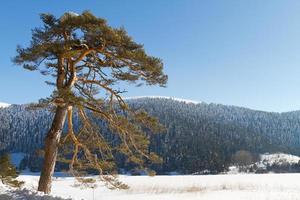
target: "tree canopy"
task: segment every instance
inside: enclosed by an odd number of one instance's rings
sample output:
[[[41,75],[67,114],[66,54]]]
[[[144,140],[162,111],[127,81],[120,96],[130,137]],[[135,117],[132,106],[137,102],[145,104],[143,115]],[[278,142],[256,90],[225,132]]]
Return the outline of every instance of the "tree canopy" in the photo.
[[[141,84],[166,86],[167,77],[163,72],[163,64],[161,59],[147,55],[142,45],[135,42],[127,33],[124,28],[114,28],[109,26],[104,19],[96,17],[91,13],[86,11],[81,14],[68,12],[58,18],[51,14],[40,14],[44,26],[32,29],[32,38],[29,46],[25,48],[17,46],[17,55],[14,59],[15,63],[31,71],[38,70],[43,74],[53,77],[56,81],[47,81],[47,83],[56,87],[52,95],[40,103],[47,106],[51,105],[57,108],[55,113],[63,117],[55,117],[47,139],[59,138],[60,146],[64,147],[65,158],[70,164],[70,170],[73,174],[78,176],[80,172],[95,167],[102,175],[113,168],[113,151],[120,152],[128,157],[127,161],[142,165],[146,162],[161,160],[153,153],[149,152],[149,143],[147,133],[161,132],[163,127],[159,123],[157,119],[150,116],[143,110],[131,110],[122,97],[123,90],[119,89],[120,83],[125,82],[141,86]],[[90,116],[97,117],[104,121],[116,135],[116,140],[115,144],[108,143],[101,133],[101,131],[90,118]],[[80,116],[82,127],[78,130],[73,129],[73,110]],[[115,187],[123,185],[110,176],[100,176],[102,180]],[[67,113],[68,129],[60,138],[60,130],[64,123],[64,113]],[[47,147],[45,147],[46,154],[47,158]]]

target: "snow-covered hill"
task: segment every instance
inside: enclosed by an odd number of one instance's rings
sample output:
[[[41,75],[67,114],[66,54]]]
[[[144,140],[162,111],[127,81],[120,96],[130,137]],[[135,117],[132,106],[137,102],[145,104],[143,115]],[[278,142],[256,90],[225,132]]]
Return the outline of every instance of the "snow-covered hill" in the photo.
[[[0,108],[10,107],[9,106],[11,105],[7,103],[0,102]]]
[[[168,99],[180,102],[188,103],[197,104],[201,103],[201,101],[197,101],[186,99],[173,97],[163,96],[135,96],[133,97],[127,97],[123,98],[126,100],[137,99],[152,98],[164,99]]]
[[[300,160],[300,157],[295,155],[288,154],[282,153],[275,153],[271,154],[267,153],[264,153],[259,156],[260,159],[256,162],[247,166],[237,167],[239,166],[230,166],[228,171],[227,174],[236,174],[248,172],[249,173],[258,173],[256,172],[265,173],[271,172],[280,173],[292,173],[299,172],[299,170],[294,171],[290,168],[286,166],[294,166],[298,164]]]
[[[266,166],[267,164],[269,165],[278,164],[276,165],[289,164],[295,164],[299,162],[300,158],[300,157],[294,155],[281,153],[269,154],[268,153],[260,155],[260,162],[265,164]]]

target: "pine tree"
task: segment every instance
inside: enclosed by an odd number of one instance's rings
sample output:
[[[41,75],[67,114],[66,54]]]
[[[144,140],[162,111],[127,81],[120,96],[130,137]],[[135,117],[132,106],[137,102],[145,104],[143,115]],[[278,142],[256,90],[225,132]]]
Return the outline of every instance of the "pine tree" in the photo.
[[[1,158],[0,156],[0,179],[4,185],[5,184],[6,184],[13,187],[18,187],[22,186],[24,182],[16,180],[17,176],[18,178],[18,173],[15,167],[11,164],[10,157],[8,154],[4,154]]]
[[[54,170],[59,146],[65,146],[69,155],[70,172],[77,176],[86,169],[93,168],[97,169],[101,175],[105,173],[105,169],[114,166],[113,150],[120,152],[128,157],[128,162],[133,162],[142,165],[148,160],[153,161],[159,161],[156,155],[148,151],[149,141],[145,131],[160,132],[162,128],[157,119],[150,117],[145,111],[133,111],[122,98],[123,90],[118,89],[118,85],[122,82],[132,83],[138,86],[142,84],[166,86],[167,77],[163,72],[163,64],[161,59],[146,55],[143,46],[133,41],[123,28],[111,28],[104,19],[96,17],[88,11],[78,14],[69,12],[58,18],[50,14],[42,14],[43,27],[33,29],[31,42],[28,48],[18,47],[14,62],[29,70],[38,70],[44,75],[49,75],[55,78],[55,82],[47,81],[48,84],[56,86],[52,96],[41,104],[46,105],[53,105],[55,109],[55,115],[50,129],[45,140],[45,154],[43,168],[40,179],[38,190],[47,193],[51,192],[51,180]],[[118,144],[112,147],[103,136],[98,127],[89,119],[91,115],[99,118],[107,123],[109,127],[118,137]],[[110,186],[115,187],[125,187],[113,176],[99,176],[104,181]],[[74,109],[79,115],[82,126],[77,132],[73,130],[73,114]],[[68,133],[62,133],[66,118],[68,123]]]

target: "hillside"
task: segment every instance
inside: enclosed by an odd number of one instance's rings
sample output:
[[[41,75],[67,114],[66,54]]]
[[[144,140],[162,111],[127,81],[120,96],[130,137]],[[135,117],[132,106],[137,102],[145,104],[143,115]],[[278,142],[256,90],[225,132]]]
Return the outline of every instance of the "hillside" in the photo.
[[[165,133],[152,135],[150,133],[151,149],[163,157],[164,161],[163,165],[159,166],[152,166],[160,173],[175,171],[183,173],[192,173],[208,169],[212,172],[216,172],[224,171],[230,164],[231,156],[237,151],[242,149],[247,150],[255,154],[270,152],[282,152],[300,155],[300,112],[277,113],[257,111],[245,108],[200,102],[195,103],[172,98],[152,97],[127,98],[128,104],[135,109],[144,109],[152,115],[158,117],[161,123],[165,125],[166,129]],[[0,151],[23,152],[31,152],[43,146],[43,139],[46,133],[49,128],[52,117],[51,112],[46,110],[30,110],[26,109],[26,105],[13,105],[7,108],[0,109]],[[110,141],[112,135],[105,126],[105,123],[98,121],[98,123],[106,133],[106,138]],[[118,160],[120,168],[130,169],[131,166],[125,164],[122,160]]]

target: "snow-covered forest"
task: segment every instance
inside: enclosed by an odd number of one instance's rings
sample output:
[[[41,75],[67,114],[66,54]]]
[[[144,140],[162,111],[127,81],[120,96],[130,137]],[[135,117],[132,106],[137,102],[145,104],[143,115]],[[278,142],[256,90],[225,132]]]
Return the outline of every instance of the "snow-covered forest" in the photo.
[[[283,152],[296,155],[300,155],[300,112],[275,113],[258,111],[252,110],[245,108],[215,104],[199,103],[184,101],[168,98],[143,97],[145,98],[131,98],[127,100],[128,104],[135,109],[144,109],[152,115],[158,118],[161,123],[167,128],[165,132],[158,134],[149,134],[151,143],[150,148],[161,156],[164,162],[160,165],[156,165],[150,166],[160,174],[164,174],[175,171],[182,174],[198,173],[207,169],[211,173],[219,173],[227,170],[231,163],[232,154],[240,150],[246,150],[255,155],[267,152]],[[22,152],[31,154],[43,146],[43,140],[52,120],[52,112],[44,109],[36,110],[26,109],[26,105],[10,105],[12,106],[0,109],[0,121],[1,125],[0,130],[1,151]],[[115,139],[105,125],[105,123],[98,121],[99,126],[105,131],[106,138],[109,140]],[[119,169],[132,170],[133,166],[127,165],[122,160],[117,158],[117,161]],[[75,114],[74,122],[78,121]]]

